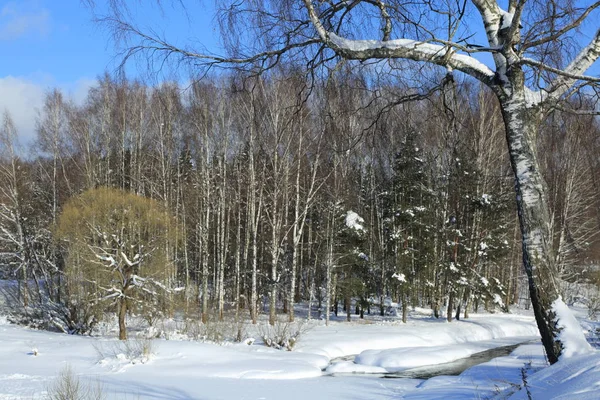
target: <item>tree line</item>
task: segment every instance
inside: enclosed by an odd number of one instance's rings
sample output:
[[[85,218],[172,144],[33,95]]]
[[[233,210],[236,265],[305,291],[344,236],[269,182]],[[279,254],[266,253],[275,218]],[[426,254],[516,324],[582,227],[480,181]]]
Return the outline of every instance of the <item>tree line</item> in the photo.
[[[36,138],[29,148],[20,147],[10,115],[5,111],[0,139],[0,277],[17,281],[15,296],[21,313],[68,332],[88,332],[107,310],[119,311],[120,322],[128,309],[151,320],[181,311],[205,321],[231,315],[256,322],[260,313],[267,312],[272,325],[282,312],[293,322],[296,304],[308,304],[308,318],[328,318],[343,307],[348,315],[374,312],[385,315],[391,302],[397,303],[405,321],[409,307],[430,307],[436,317],[459,318],[474,310],[505,309],[519,300],[523,268],[519,222],[514,204],[515,185],[505,143],[505,131],[498,101],[488,89],[468,79],[439,86],[423,99],[392,105],[386,93],[412,93],[400,84],[379,83],[363,71],[343,69],[321,80],[281,68],[257,77],[233,73],[196,81],[187,87],[169,81],[155,86],[105,75],[89,91],[83,104],[73,104],[57,89],[48,92],[37,120]],[[563,281],[591,279],[585,269],[599,258],[593,247],[600,217],[600,168],[597,120],[592,116],[578,116],[558,110],[541,122],[536,144],[549,191],[552,245]]]

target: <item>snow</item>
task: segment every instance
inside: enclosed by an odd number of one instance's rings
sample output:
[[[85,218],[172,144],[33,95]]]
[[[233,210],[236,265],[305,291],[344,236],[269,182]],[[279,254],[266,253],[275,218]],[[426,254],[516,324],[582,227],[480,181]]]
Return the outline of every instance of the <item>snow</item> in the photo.
[[[586,339],[579,323],[571,311],[559,296],[552,304],[552,311],[555,312],[557,325],[560,330],[559,338],[563,345],[563,352],[560,358],[569,358],[578,355],[590,353],[591,348]]]
[[[427,60],[437,57],[441,58],[446,54],[446,49],[444,46],[408,39],[396,39],[387,41],[373,40],[350,40],[339,36],[332,32],[328,32],[329,40],[336,46],[342,49],[346,49],[353,52],[359,52],[376,49],[403,50],[422,60]],[[470,69],[474,70],[479,73],[488,77],[494,77],[493,71],[484,64],[476,59],[462,54],[452,54],[451,61],[455,64],[451,66],[455,68]]]
[[[600,388],[600,352],[595,351],[585,354],[571,357],[542,370],[536,374],[528,378],[527,385],[527,389],[523,388],[509,398],[512,400],[528,400],[527,390],[530,394],[529,398],[538,399],[577,399],[586,400],[599,398],[598,391]]]
[[[106,337],[85,337],[37,331],[9,324],[6,319],[0,316],[0,399],[42,399],[61,371],[68,365],[84,384],[100,385],[109,399],[190,399],[195,398],[218,399],[334,399],[367,398],[376,400],[393,398],[414,399],[451,399],[496,398],[527,399],[528,389],[534,399],[555,398],[594,398],[600,382],[600,353],[594,352],[566,357],[551,367],[547,367],[542,346],[538,343],[519,346],[510,356],[497,358],[469,369],[458,376],[438,376],[427,380],[413,379],[381,379],[377,377],[390,372],[441,364],[495,347],[538,340],[534,318],[530,315],[502,314],[475,314],[469,319],[450,323],[432,318],[420,309],[411,312],[408,323],[404,324],[395,319],[370,316],[370,320],[350,323],[334,321],[327,327],[323,321],[312,321],[312,327],[301,336],[293,352],[270,349],[256,341],[237,344],[229,343],[221,345],[180,340],[153,340],[154,355],[143,360],[121,351],[122,342]],[[527,390],[523,385],[523,372],[527,378]],[[348,359],[350,355],[358,355],[353,363]],[[562,316],[563,311],[558,304],[557,309]]]
[[[503,340],[479,341],[447,345],[447,344],[435,346],[419,347],[409,347],[393,349],[379,350],[370,350],[364,351],[356,357],[355,363],[370,366],[379,367],[389,372],[396,372],[408,369],[451,362],[459,359],[468,357],[475,353],[481,352],[499,346],[499,344],[506,345],[519,344],[533,339],[529,337],[513,337]]]
[[[492,297],[493,297],[492,300],[493,303],[498,305],[501,307],[505,306],[504,305],[504,303],[500,295],[496,293],[494,293]]]
[[[344,373],[350,373],[381,374],[386,373],[389,371],[385,368],[378,367],[374,366],[357,364],[355,362],[345,361],[341,361],[332,363],[326,370],[327,373],[337,374]]]
[[[503,10],[500,10],[501,16],[501,21],[500,30],[508,29],[511,27],[514,16],[512,13],[507,12]]]
[[[538,369],[547,366],[541,345],[525,345],[512,352],[510,356],[496,358],[488,362],[478,365],[467,370],[458,376],[438,376],[425,381],[414,390],[407,393],[403,399],[489,399],[494,398],[503,399],[514,392],[522,381],[521,369],[526,368],[529,373],[533,373]],[[532,397],[536,399],[547,399],[552,397]]]
[[[357,230],[358,231],[363,231],[364,229],[362,223],[364,223],[364,219],[361,217],[355,212],[351,210],[347,212],[345,219],[345,223],[348,228]]]
[[[295,348],[299,352],[323,355],[329,359],[333,359],[352,355],[356,355],[368,350],[384,350],[414,347],[422,348],[434,346],[444,346],[477,341],[485,341],[510,337],[538,337],[536,325],[531,317],[512,315],[487,315],[483,316],[472,315],[470,319],[448,323],[444,320],[438,320],[427,317],[419,318],[413,317],[405,324],[388,323],[360,325],[351,325],[340,327],[317,326],[301,336]]]

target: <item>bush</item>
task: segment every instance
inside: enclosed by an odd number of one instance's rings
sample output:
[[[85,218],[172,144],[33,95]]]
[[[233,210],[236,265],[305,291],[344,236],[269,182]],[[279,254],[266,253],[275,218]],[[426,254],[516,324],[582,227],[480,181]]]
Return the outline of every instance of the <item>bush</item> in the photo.
[[[6,307],[7,319],[12,323],[27,326],[33,328],[53,331],[57,331],[70,334],[89,334],[101,319],[102,315],[100,307],[89,301],[73,302],[66,304],[52,301],[48,299],[32,299],[27,307],[23,306],[18,297],[18,286],[9,286],[4,288],[0,289],[0,294]]]
[[[133,338],[135,339],[122,340],[115,342],[99,342],[93,345],[100,360],[110,359],[111,358],[123,360],[127,360],[133,364],[140,363],[144,364],[150,360],[156,353],[156,342],[148,338]]]
[[[240,319],[237,322],[233,316],[226,316],[223,320],[219,320],[215,316],[210,316],[205,323],[192,319],[186,319],[183,333],[194,340],[198,340],[220,344],[226,342],[241,342],[248,338],[246,323]]]
[[[600,296],[597,295],[592,297],[587,301],[588,311],[588,318],[592,320],[596,320],[598,317],[599,312],[600,314]]]
[[[265,324],[258,327],[258,330],[264,344],[269,347],[291,351],[297,342],[298,338],[308,329],[304,323],[290,322],[277,320],[274,325]]]
[[[46,397],[49,400],[101,400],[106,398],[103,392],[103,387],[99,384],[93,386],[89,384],[82,383],[80,379],[74,374],[69,365],[63,368],[54,382],[48,389]]]

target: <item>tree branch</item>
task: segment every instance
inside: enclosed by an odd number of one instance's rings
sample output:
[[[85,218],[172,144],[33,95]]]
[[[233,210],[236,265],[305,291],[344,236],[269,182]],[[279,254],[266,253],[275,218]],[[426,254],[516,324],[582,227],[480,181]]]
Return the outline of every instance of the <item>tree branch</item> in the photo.
[[[600,56],[600,30],[598,30],[590,43],[585,47],[581,51],[569,65],[562,71],[558,70],[550,71],[557,73],[558,77],[551,83],[549,91],[550,92],[549,99],[556,100],[560,99],[565,92],[578,80],[583,80],[596,82],[596,81],[600,82],[600,79],[582,75]]]
[[[551,42],[557,40],[562,36],[570,31],[579,27],[591,12],[600,6],[600,1],[595,3],[590,6],[574,21],[569,25],[564,27],[555,33],[549,36],[523,44],[521,47],[522,51]]]
[[[323,26],[310,0],[304,0],[310,18],[321,40],[326,45],[343,58],[357,60],[380,59],[405,59],[430,63],[458,70],[474,77],[490,87],[495,87],[494,78],[494,72],[477,60],[468,56],[454,53],[446,46],[434,45],[427,42],[404,39],[398,39],[385,41],[367,40],[350,40],[339,36],[332,32],[328,32]]]

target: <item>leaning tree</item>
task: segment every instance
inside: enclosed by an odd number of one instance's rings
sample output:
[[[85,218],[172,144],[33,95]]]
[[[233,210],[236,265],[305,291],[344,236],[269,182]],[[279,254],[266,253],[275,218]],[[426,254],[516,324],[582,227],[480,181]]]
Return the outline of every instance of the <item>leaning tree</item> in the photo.
[[[194,49],[191,43],[178,45],[137,26],[130,8],[135,3],[122,0],[109,0],[111,13],[103,19],[122,40],[124,60],[140,55],[152,65],[163,66],[165,60],[186,61],[197,67],[229,66],[260,72],[287,60],[303,66],[311,72],[342,60],[357,60],[361,63],[371,62],[378,72],[405,68],[411,61],[442,67],[448,72],[444,82],[450,81],[454,71],[459,71],[485,84],[497,97],[503,117],[510,159],[515,177],[516,200],[522,236],[523,262],[527,274],[535,316],[549,361],[555,363],[565,347],[560,334],[563,325],[556,311],[556,302],[561,302],[557,279],[557,269],[549,230],[550,220],[547,195],[536,152],[536,136],[541,122],[550,113],[557,109],[580,113],[593,113],[595,109],[583,110],[577,104],[591,104],[580,99],[591,94],[600,79],[587,72],[600,55],[600,31],[589,32],[585,21],[593,21],[600,2],[569,0],[473,0],[417,1],[387,0],[230,0],[218,2],[223,38],[229,53],[225,57]],[[410,94],[409,98],[419,98],[418,91],[431,92],[422,87]],[[394,99],[389,102],[399,102],[404,99]]]

